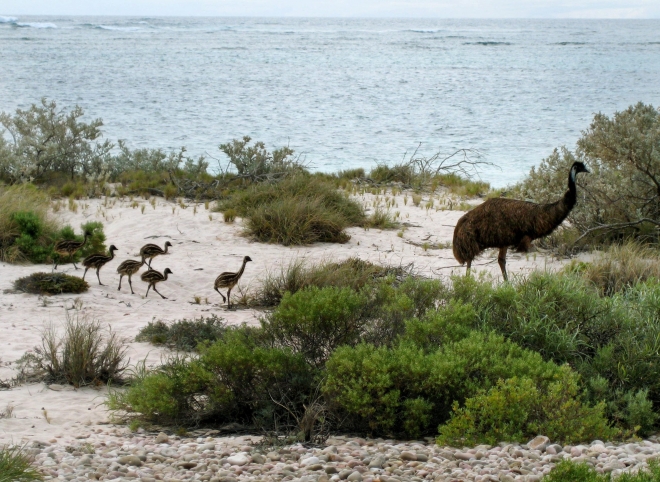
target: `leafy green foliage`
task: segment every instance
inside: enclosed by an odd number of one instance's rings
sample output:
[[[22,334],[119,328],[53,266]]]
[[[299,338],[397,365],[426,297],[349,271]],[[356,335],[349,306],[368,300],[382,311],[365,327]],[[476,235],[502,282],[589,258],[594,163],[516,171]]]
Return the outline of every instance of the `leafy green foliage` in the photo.
[[[211,316],[190,320],[185,319],[177,321],[169,325],[161,321],[149,322],[147,326],[141,328],[135,340],[139,342],[148,342],[157,345],[164,345],[177,350],[190,351],[196,350],[197,346],[202,342],[212,343],[221,338],[226,330],[226,326],[218,316],[212,314]]]
[[[523,349],[499,336],[473,332],[461,340],[447,343],[431,353],[425,353],[423,349],[409,343],[404,343],[392,348],[363,344],[353,347],[339,347],[326,363],[327,376],[323,389],[327,397],[356,426],[374,433],[388,433],[402,431],[413,437],[428,431],[429,426],[439,424],[447,419],[453,402],[463,403],[465,399],[475,395],[481,388],[494,386],[498,380],[519,376],[529,377],[541,384],[546,384],[559,374],[560,368],[551,363],[543,362],[538,354]],[[416,414],[412,419],[404,419],[406,406]],[[405,402],[419,398],[417,402]]]
[[[597,439],[610,439],[618,434],[618,430],[610,428],[604,415],[604,403],[590,407],[581,402],[579,395],[578,376],[567,367],[563,367],[554,380],[544,385],[527,378],[513,377],[505,380],[500,379],[495,387],[485,390],[481,390],[473,397],[466,399],[464,407],[460,408],[458,402],[454,402],[452,418],[449,422],[439,428],[438,444],[459,446],[466,445],[470,446],[482,443],[493,444],[503,440],[523,442],[540,433],[546,434],[550,439],[567,443],[572,443]]]
[[[577,463],[569,460],[565,460],[557,464],[553,470],[541,480],[545,482],[612,482],[611,474],[600,474],[592,467],[584,463]],[[648,470],[641,470],[636,473],[624,473],[617,477],[615,481],[622,482],[660,482],[660,464],[655,460],[649,462]]]
[[[228,158],[240,177],[247,178],[254,182],[264,180],[270,177],[281,177],[296,173],[306,171],[298,159],[293,157],[294,151],[288,147],[277,148],[271,153],[267,151],[264,142],[256,142],[250,146],[251,139],[248,135],[240,139],[235,139],[226,144],[221,144],[219,148]]]
[[[366,297],[348,288],[326,287],[321,289],[313,286],[292,294],[285,293],[280,304],[271,316],[261,321],[262,326],[266,334],[271,337],[278,346],[290,347],[294,353],[300,353],[312,366],[321,367],[333,351],[340,345],[354,345],[359,341],[365,330],[362,313]]]
[[[37,272],[14,281],[14,288],[19,291],[27,293],[44,295],[45,294],[53,295],[67,293],[81,293],[87,291],[89,287],[88,283],[80,278],[60,273],[51,273]]]
[[[43,480],[43,475],[36,469],[32,465],[32,458],[25,452],[25,447],[14,445],[12,446],[0,446],[0,482],[27,482]]]

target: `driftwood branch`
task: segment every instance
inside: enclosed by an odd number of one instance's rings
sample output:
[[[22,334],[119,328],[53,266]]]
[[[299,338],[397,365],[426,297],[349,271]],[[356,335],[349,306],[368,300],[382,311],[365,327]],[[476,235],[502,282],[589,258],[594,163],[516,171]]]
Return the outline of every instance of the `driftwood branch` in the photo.
[[[650,223],[660,227],[660,221],[654,219],[648,218],[643,218],[638,220],[630,222],[620,223],[614,223],[605,225],[601,225],[591,228],[587,229],[582,235],[573,242],[573,246],[574,245],[587,236],[595,232],[605,230],[614,231],[631,227],[644,223]]]

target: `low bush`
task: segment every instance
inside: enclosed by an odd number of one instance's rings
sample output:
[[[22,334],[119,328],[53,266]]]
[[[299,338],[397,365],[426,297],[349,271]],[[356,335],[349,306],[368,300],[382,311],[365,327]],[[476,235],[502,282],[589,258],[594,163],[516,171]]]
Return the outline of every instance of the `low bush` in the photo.
[[[43,475],[37,469],[32,466],[32,457],[28,455],[24,446],[12,445],[14,446],[0,446],[0,482],[27,482],[43,480]]]
[[[540,433],[546,434],[551,440],[567,443],[575,443],[598,439],[609,440],[618,435],[619,431],[610,427],[604,415],[604,402],[590,408],[580,400],[578,377],[566,365],[555,379],[544,386],[528,378],[513,377],[506,380],[500,379],[495,387],[485,390],[481,390],[473,397],[468,398],[463,407],[459,407],[458,402],[454,402],[453,411],[451,420],[439,428],[439,436],[437,441],[440,445],[461,446],[472,446],[480,444],[495,444],[503,440],[522,443]]]
[[[543,482],[612,482],[611,474],[599,474],[596,469],[584,463],[578,463],[568,460],[563,460],[556,465],[550,473],[543,478]],[[618,482],[660,482],[660,463],[652,459],[648,465],[648,470],[641,470],[635,473],[623,473],[615,479]]]
[[[275,426],[281,418],[289,417],[289,411],[303,413],[309,395],[312,391],[314,372],[300,355],[296,355],[286,348],[271,348],[258,345],[252,331],[248,328],[229,329],[222,339],[204,348],[198,358],[187,359],[176,356],[154,371],[145,373],[131,383],[127,390],[113,393],[108,402],[110,410],[151,422],[164,423],[198,423],[202,421],[213,421],[217,423],[237,422],[267,428]]]
[[[393,229],[399,225],[393,221],[391,214],[387,211],[379,208],[375,208],[377,209],[365,220],[364,226],[369,228],[386,229]]]
[[[208,316],[190,320],[185,319],[177,321],[169,325],[161,321],[149,322],[147,326],[141,328],[135,340],[139,342],[148,342],[157,345],[164,345],[173,349],[185,351],[194,351],[201,342],[212,343],[221,338],[227,329],[226,325],[220,318],[215,315]]]
[[[326,261],[310,265],[301,259],[294,259],[287,265],[280,268],[279,273],[269,272],[261,282],[261,287],[256,297],[259,303],[268,306],[277,305],[286,292],[295,293],[304,288],[314,286],[320,288],[331,286],[340,287],[348,287],[354,290],[358,290],[374,279],[390,275],[403,274],[404,269],[391,267],[382,267],[355,257],[339,262]]]
[[[32,254],[32,249],[24,250],[35,245],[42,249],[47,245],[57,229],[56,225],[48,216],[50,201],[47,195],[30,184],[21,184],[16,186],[4,187],[0,186],[0,261],[15,263],[31,260],[31,256],[40,257],[41,253]]]
[[[339,345],[354,345],[359,342],[365,331],[365,320],[363,309],[366,303],[365,296],[348,288],[329,287],[319,288],[313,286],[299,291],[294,294],[285,293],[280,304],[272,315],[260,321],[264,332],[273,339],[276,346],[288,347],[295,353],[301,354],[307,362],[316,367],[322,367],[327,359]]]
[[[80,278],[60,273],[50,273],[38,272],[16,280],[13,287],[18,291],[34,294],[45,295],[45,294],[52,295],[67,293],[81,293],[87,291],[89,287],[88,283]]]
[[[392,348],[363,344],[353,347],[339,347],[326,363],[327,376],[323,389],[331,404],[342,413],[351,429],[374,434],[404,433],[409,436],[416,437],[448,419],[454,402],[461,404],[468,398],[477,394],[480,389],[493,387],[501,379],[516,377],[527,377],[542,385],[546,385],[560,373],[560,368],[555,364],[543,361],[538,354],[523,349],[499,336],[473,332],[461,340],[449,343],[430,353],[410,343],[404,343]],[[414,412],[414,416],[404,410],[407,403]]]
[[[45,380],[53,382],[65,382],[77,387],[93,384],[103,384],[111,382],[120,382],[122,374],[127,368],[126,354],[128,345],[117,334],[110,329],[105,333],[99,320],[91,320],[85,315],[78,313],[71,315],[67,312],[67,318],[64,324],[64,333],[60,335],[52,325],[43,332],[41,346],[35,347],[31,362],[38,368],[45,370],[48,374]]]
[[[350,226],[362,225],[365,217],[362,207],[339,192],[332,183],[313,176],[300,174],[288,177],[275,184],[255,184],[245,189],[235,191],[217,206],[220,211],[231,209],[246,220],[246,233],[263,242],[273,242],[287,245],[308,244],[316,242],[346,242],[349,238],[344,229]]]

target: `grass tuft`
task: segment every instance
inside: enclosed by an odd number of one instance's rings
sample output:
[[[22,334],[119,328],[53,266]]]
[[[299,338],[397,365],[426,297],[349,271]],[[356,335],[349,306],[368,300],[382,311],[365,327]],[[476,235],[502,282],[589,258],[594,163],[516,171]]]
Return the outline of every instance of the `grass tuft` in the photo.
[[[81,293],[87,291],[89,287],[88,283],[80,278],[60,273],[50,273],[38,272],[14,281],[14,288],[18,291],[27,293],[43,295],[47,294],[52,295],[67,293]]]
[[[169,325],[161,321],[149,322],[147,326],[141,328],[135,340],[139,342],[148,342],[157,345],[164,345],[170,348],[185,351],[191,351],[195,350],[200,342],[214,342],[221,338],[227,329],[223,319],[212,314],[211,316],[190,320],[185,319],[177,321]]]
[[[43,480],[43,475],[32,466],[32,457],[27,454],[25,446],[0,446],[0,482],[26,482]]]

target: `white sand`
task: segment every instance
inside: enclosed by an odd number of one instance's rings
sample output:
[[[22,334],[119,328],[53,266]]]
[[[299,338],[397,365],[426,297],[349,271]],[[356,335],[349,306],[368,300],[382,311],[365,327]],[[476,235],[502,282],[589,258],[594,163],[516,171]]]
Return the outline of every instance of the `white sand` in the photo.
[[[94,271],[86,273],[91,289],[84,294],[41,297],[11,292],[14,280],[38,271],[50,271],[51,267],[44,265],[20,266],[0,263],[0,380],[16,376],[14,362],[40,342],[42,329],[49,323],[60,325],[65,318],[65,312],[81,302],[83,313],[100,320],[131,341],[129,354],[132,364],[146,359],[148,365],[154,366],[167,351],[145,343],[132,342],[139,329],[152,320],[173,321],[215,313],[231,324],[257,324],[262,312],[250,309],[227,310],[220,297],[213,289],[213,281],[220,272],[239,270],[244,255],[251,257],[239,286],[248,290],[253,289],[266,272],[279,269],[299,257],[313,262],[357,257],[381,264],[407,265],[412,262],[422,274],[434,277],[448,277],[452,271],[463,272],[464,267],[458,267],[450,249],[422,249],[423,242],[432,247],[451,243],[454,225],[463,213],[458,211],[437,210],[441,203],[435,195],[434,207],[425,208],[428,198],[426,194],[419,207],[414,207],[409,193],[407,206],[402,195],[384,197],[367,194],[357,197],[373,212],[374,202],[384,205],[389,200],[391,213],[400,212],[399,220],[406,225],[402,238],[398,236],[399,229],[387,230],[352,228],[348,230],[351,238],[347,244],[320,244],[304,247],[287,247],[253,242],[241,235],[242,229],[240,219],[233,224],[223,223],[221,214],[206,210],[203,204],[190,204],[184,209],[178,204],[157,198],[155,208],[147,200],[136,199],[137,206],[127,199],[112,198],[78,201],[78,212],[71,212],[65,203],[54,215],[80,232],[81,223],[95,220],[103,222],[108,245],[117,245],[116,258],[101,269],[101,281],[107,286],[99,286]],[[77,391],[67,387],[28,384],[6,391],[0,391],[0,412],[8,406],[13,406],[13,417],[0,419],[0,443],[59,438],[62,443],[107,427],[108,415],[103,404],[106,389],[85,388]],[[126,276],[119,292],[117,266],[127,258],[137,259],[140,247],[148,242],[162,245],[168,240],[173,244],[169,255],[154,258],[153,267],[161,271],[168,267],[174,272],[167,281],[158,284],[158,290],[169,299],[161,299],[153,290],[145,300],[146,285],[136,273],[133,280],[135,295],[131,295]],[[526,273],[534,269],[555,269],[563,263],[538,253],[523,255],[509,253],[507,267],[510,274]],[[488,250],[472,266],[500,276],[495,250]],[[57,271],[82,276],[84,269],[74,270],[72,263],[59,266]],[[193,304],[194,296],[201,296],[202,304]]]

